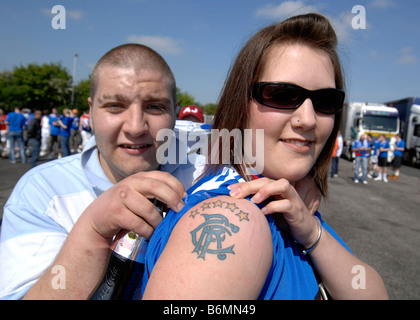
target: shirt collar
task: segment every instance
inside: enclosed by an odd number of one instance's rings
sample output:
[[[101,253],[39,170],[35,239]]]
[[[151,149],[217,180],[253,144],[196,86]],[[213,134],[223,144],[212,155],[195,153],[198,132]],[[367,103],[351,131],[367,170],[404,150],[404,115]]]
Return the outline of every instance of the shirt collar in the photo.
[[[108,189],[114,185],[107,177],[100,163],[99,159],[99,155],[94,134],[89,140],[86,145],[82,152],[81,157],[81,164],[86,176],[94,191],[97,196],[98,196]]]

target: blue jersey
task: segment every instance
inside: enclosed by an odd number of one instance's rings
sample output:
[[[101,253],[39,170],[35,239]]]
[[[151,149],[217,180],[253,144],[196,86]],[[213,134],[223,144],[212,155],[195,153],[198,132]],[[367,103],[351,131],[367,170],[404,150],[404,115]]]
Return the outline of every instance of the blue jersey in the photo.
[[[273,260],[263,288],[258,299],[272,300],[285,299],[301,300],[316,299],[320,297],[318,284],[312,267],[306,256],[302,254],[302,250],[289,235],[279,229],[276,225],[272,216],[268,214],[267,219],[271,230],[273,245]],[[229,190],[227,186],[244,181],[235,170],[225,167],[215,175],[211,174],[198,181],[192,188],[188,190],[186,198],[184,198],[185,207],[178,213],[170,210],[166,216],[156,229],[150,240],[146,254],[145,261],[145,270],[142,282],[142,293],[144,293],[149,277],[160,255],[164,249],[173,229],[181,217],[192,207],[206,199],[222,195],[229,195]],[[320,219],[324,228],[332,235],[344,246],[348,249],[335,233],[321,218],[318,212],[316,214]]]
[[[68,116],[61,118],[62,123],[67,127],[66,129],[62,127],[60,129],[60,135],[66,137],[70,137],[71,131],[71,127],[74,119],[71,117],[66,117]]]
[[[23,128],[26,124],[26,119],[23,114],[14,112],[12,112],[7,115],[5,122],[9,123],[9,131],[12,132],[23,132]]]
[[[356,140],[353,145],[353,149],[357,149],[362,147],[366,148],[370,148],[369,142],[366,138],[363,142],[360,140]],[[357,151],[355,152],[356,156],[361,157],[369,157],[370,155],[370,149],[368,150],[363,150]]]
[[[379,146],[379,148],[382,148],[389,149],[390,147],[389,143],[386,139],[385,141],[380,143]],[[387,158],[388,154],[388,151],[380,151],[379,156],[381,158]]]
[[[57,125],[55,125],[52,123],[55,122],[62,118],[61,117],[60,115],[56,115],[52,113],[49,115],[50,133],[51,135],[56,136],[60,135],[60,127],[57,123]]]
[[[404,140],[400,139],[402,140],[396,142],[395,145],[396,147],[401,148],[405,148],[405,144]],[[404,151],[396,150],[395,148],[394,153],[394,155],[397,156],[403,156]]]

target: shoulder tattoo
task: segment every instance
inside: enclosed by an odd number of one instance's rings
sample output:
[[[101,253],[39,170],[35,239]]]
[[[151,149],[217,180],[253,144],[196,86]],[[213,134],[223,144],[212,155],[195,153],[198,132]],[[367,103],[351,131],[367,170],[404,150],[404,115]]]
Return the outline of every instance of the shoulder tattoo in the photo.
[[[199,219],[203,221],[200,225],[190,232],[192,237],[192,243],[194,246],[192,253],[196,253],[198,259],[201,258],[205,260],[207,254],[216,255],[219,260],[225,260],[228,254],[235,254],[234,249],[234,245],[228,246],[225,244],[225,240],[240,230],[239,224],[243,222],[249,222],[249,213],[241,210],[239,208],[235,203],[226,202],[219,199],[211,202],[205,202],[198,208],[191,211],[189,217],[193,219]],[[207,213],[210,209],[214,212],[214,210],[219,208],[228,210],[238,217],[235,222],[233,216],[231,219],[220,213]]]

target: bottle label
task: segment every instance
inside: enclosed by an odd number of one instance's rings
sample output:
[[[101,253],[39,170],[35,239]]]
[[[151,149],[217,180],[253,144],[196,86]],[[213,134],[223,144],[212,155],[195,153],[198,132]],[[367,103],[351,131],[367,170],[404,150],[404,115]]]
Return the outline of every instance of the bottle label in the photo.
[[[144,246],[143,244],[145,239],[142,237],[133,232],[129,232],[123,236],[118,242],[114,250],[114,251],[122,256],[130,259],[135,260],[140,248]]]

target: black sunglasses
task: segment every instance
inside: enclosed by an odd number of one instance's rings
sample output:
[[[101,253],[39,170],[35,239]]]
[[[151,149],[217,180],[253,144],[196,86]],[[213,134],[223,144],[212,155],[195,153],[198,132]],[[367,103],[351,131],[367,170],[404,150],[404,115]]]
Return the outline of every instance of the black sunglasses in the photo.
[[[272,108],[281,109],[295,109],[301,106],[307,98],[311,99],[315,111],[326,114],[337,114],[343,106],[345,95],[344,91],[333,88],[327,88],[312,91],[293,84],[280,82],[256,82],[253,87],[252,96],[258,103]]]

